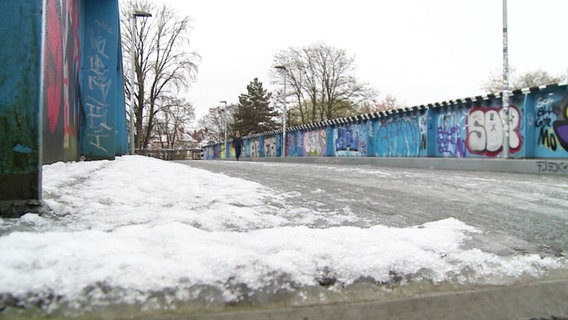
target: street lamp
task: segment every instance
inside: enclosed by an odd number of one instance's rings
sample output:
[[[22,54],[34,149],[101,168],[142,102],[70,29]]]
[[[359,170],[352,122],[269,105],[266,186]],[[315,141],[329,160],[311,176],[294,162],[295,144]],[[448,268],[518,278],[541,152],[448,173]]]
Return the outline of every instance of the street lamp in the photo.
[[[224,104],[225,106],[223,110],[223,114],[224,132],[224,141],[226,145],[227,139],[227,130],[226,117],[227,101],[219,101],[219,102]]]
[[[133,156],[135,154],[134,127],[134,119],[135,121],[134,110],[135,96],[134,92],[135,84],[135,59],[136,51],[135,53],[136,45],[136,18],[141,17],[149,17],[153,16],[149,13],[140,11],[134,11],[131,16],[131,40],[132,44],[131,53],[131,80],[130,97],[131,101],[130,106],[130,152]]]
[[[507,0],[503,0],[503,82],[502,105],[504,119],[502,120],[504,124],[503,128],[504,132],[503,143],[503,158],[505,159],[509,158],[510,149],[509,146],[510,136],[509,121],[509,84],[508,41],[508,34],[507,11]]]
[[[283,137],[282,148],[281,157],[285,157],[285,153],[286,147],[285,149],[286,141],[286,125],[287,109],[286,96],[287,98],[286,91],[286,73],[287,69],[286,66],[282,65],[278,65],[274,67],[285,74],[283,78],[284,82],[284,89],[283,96],[284,94],[283,105]]]

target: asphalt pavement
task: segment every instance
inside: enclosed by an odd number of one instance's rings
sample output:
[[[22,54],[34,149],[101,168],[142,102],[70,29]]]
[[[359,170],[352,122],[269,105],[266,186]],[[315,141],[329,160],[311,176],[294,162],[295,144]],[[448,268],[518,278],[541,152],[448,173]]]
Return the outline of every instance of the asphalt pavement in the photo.
[[[363,162],[347,165],[324,161],[307,163],[280,161],[276,162],[228,161],[178,161],[187,165],[257,182],[280,192],[295,194],[289,200],[295,205],[306,207],[314,206],[329,213],[349,211],[358,217],[353,224],[362,227],[379,224],[396,227],[405,227],[453,217],[484,231],[473,239],[469,245],[501,255],[537,253],[543,256],[564,257],[568,251],[568,181],[564,175],[500,172],[496,170],[442,170],[434,167],[412,168],[397,166],[385,166]],[[328,304],[307,306],[251,309],[226,313],[212,313],[192,315],[196,319],[568,319],[568,270],[561,271],[552,276],[518,282],[514,285],[487,287],[454,286],[433,291],[424,290],[417,294],[395,299],[350,300]],[[328,227],[330,222],[314,222],[313,227]],[[176,313],[167,318],[177,319]]]
[[[216,161],[180,161],[185,164],[219,173],[254,181],[284,193],[290,192],[300,195],[289,199],[302,207],[317,206],[318,210],[333,212],[350,211],[358,217],[357,226],[370,226],[378,224],[396,227],[405,227],[448,218],[455,218],[486,232],[483,239],[479,239],[486,250],[503,254],[520,250],[537,251],[547,254],[563,255],[568,249],[568,179],[561,175],[547,175],[482,171],[471,171],[392,167],[363,164],[356,165],[277,162]]]

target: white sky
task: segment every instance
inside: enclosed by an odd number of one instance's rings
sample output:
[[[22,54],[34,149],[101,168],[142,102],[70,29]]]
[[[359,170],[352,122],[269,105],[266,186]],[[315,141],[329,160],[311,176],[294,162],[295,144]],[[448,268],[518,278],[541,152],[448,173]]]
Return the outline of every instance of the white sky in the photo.
[[[463,284],[499,284],[526,276],[543,276],[547,270],[566,267],[566,258],[542,258],[537,254],[498,255],[462,245],[476,234],[483,232],[452,218],[404,228],[382,226],[354,227],[360,218],[346,210],[323,212],[315,208],[297,207],[290,198],[310,195],[283,193],[260,184],[178,164],[140,156],[124,156],[112,161],[100,161],[52,164],[43,167],[43,200],[57,215],[28,214],[19,219],[0,219],[0,295],[10,293],[22,305],[44,297],[61,297],[57,302],[42,304],[46,310],[56,310],[67,303],[80,309],[108,303],[140,303],[148,308],[159,307],[153,304],[157,292],[182,301],[197,299],[204,286],[219,289],[222,296],[213,299],[234,301],[240,298],[229,283],[242,284],[252,290],[261,290],[272,283],[285,288],[292,284],[317,286],[316,279],[325,268],[331,269],[339,283],[347,285],[361,278],[371,277],[379,281],[389,280],[393,271],[402,275],[422,275],[433,282],[458,281]],[[326,227],[311,227],[316,221]]]
[[[322,41],[332,46],[346,50],[348,54],[355,57],[358,78],[381,92],[380,99],[391,93],[409,106],[472,96],[483,93],[480,88],[491,72],[500,72],[502,65],[502,0],[496,0],[354,0],[348,1],[326,0],[291,0],[280,2],[260,0],[210,0],[206,1],[158,0],[171,3],[182,15],[189,15],[193,20],[192,47],[203,57],[197,81],[192,87],[187,98],[195,104],[198,116],[205,114],[210,107],[218,107],[220,100],[236,103],[240,94],[246,92],[246,85],[257,76],[271,90],[269,74],[275,52],[292,47],[299,47]],[[568,0],[508,0],[510,65],[522,73],[540,68],[554,74],[564,74],[568,67],[568,44],[566,40]]]

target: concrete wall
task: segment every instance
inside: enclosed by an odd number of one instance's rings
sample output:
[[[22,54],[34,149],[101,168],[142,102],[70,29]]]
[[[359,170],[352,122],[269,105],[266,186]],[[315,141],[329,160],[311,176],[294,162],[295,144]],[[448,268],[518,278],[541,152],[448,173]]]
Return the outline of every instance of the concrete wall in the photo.
[[[40,99],[40,88],[42,29],[41,0],[20,0],[18,1],[0,1],[0,10],[2,17],[0,21],[0,33],[4,37],[0,54],[0,201],[16,199],[21,200],[39,199],[41,192],[41,120],[42,116],[39,111]]]
[[[126,154],[128,150],[122,62],[118,0],[83,0],[84,5],[83,42],[81,91],[80,146],[80,153],[88,159],[108,159],[118,155]],[[74,1],[72,0],[59,0],[63,1]]]
[[[80,1],[76,0],[63,1],[47,0],[45,12],[45,38],[43,71],[45,76],[42,84],[43,96],[42,106],[44,115],[43,122],[43,158],[45,163],[50,163],[62,160],[76,160],[79,156],[78,141],[79,135],[80,85],[80,63],[82,50],[81,45],[81,14]]]
[[[78,160],[81,155],[89,159],[112,159],[116,155],[127,153],[127,138],[125,120],[124,96],[120,40],[118,0],[46,0],[45,29],[43,99],[43,163],[50,163],[63,160]]]
[[[128,151],[119,23],[118,0],[17,0],[19,1],[0,1],[0,31],[3,36],[3,45],[0,53],[0,147],[0,216],[16,201],[33,201],[41,199],[41,165],[58,161],[77,160],[82,156],[88,159],[111,159]],[[8,206],[2,201],[12,201]]]
[[[502,157],[504,133],[502,103],[501,96],[482,96],[413,107],[387,113],[374,113],[332,120],[288,129],[286,137],[286,156],[291,157],[426,157],[449,158],[493,158]],[[516,159],[568,159],[568,89],[566,85],[552,85],[546,87],[515,91],[510,100],[510,157]],[[244,137],[245,145],[244,156],[253,158],[262,157],[277,157],[281,156],[282,137],[281,130]],[[234,158],[234,149],[229,145],[218,144],[205,147],[205,159]],[[561,169],[568,172],[568,161]]]

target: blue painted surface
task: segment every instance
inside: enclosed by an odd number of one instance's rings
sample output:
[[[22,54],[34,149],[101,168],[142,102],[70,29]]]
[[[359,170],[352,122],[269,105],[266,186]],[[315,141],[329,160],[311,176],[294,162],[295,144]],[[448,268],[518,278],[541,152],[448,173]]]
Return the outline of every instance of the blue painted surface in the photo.
[[[115,87],[117,91],[116,93],[115,112],[114,111],[115,117],[115,149],[116,155],[123,155],[129,153],[128,134],[126,123],[126,108],[124,88],[124,77],[122,76],[124,73],[122,56],[123,57],[121,41],[121,36],[120,38],[121,31],[119,31],[119,35],[115,40],[117,43],[117,59],[118,63],[116,71],[117,76],[116,78],[117,82]],[[116,19],[119,19],[119,14],[117,11]],[[118,23],[119,29],[120,27],[120,23]]]
[[[310,125],[288,128],[287,133],[287,157],[423,157],[454,158],[491,158],[502,157],[505,115],[502,106],[501,96],[488,96],[463,99],[413,107],[387,113],[376,113],[331,120]],[[509,118],[510,158],[568,159],[568,90],[566,85],[552,85],[546,87],[514,92],[510,99]],[[244,137],[245,145],[254,146],[259,140],[274,137],[280,151],[281,131]],[[216,144],[205,147],[206,160],[218,158],[209,149],[216,149]],[[263,153],[249,153],[247,157],[265,157]]]
[[[41,198],[41,115],[39,111],[40,97],[41,53],[41,28],[42,24],[41,7],[42,0],[20,0],[16,1],[0,1],[0,10],[3,14],[0,23],[0,31],[2,35],[3,45],[0,53],[0,200],[31,200]]]
[[[19,1],[0,1],[0,10],[3,14],[0,24],[4,44],[0,54],[0,148],[0,199],[18,200],[41,199],[41,164],[59,161],[78,160],[82,154],[92,159],[111,159],[128,151],[121,55],[118,0],[17,0]]]
[[[81,154],[91,159],[105,159],[114,158],[118,150],[124,151],[125,123],[122,65],[119,60],[120,38],[120,32],[118,14],[118,2],[114,0],[86,0],[84,6],[84,40],[82,64],[82,86],[81,139],[80,144]]]

